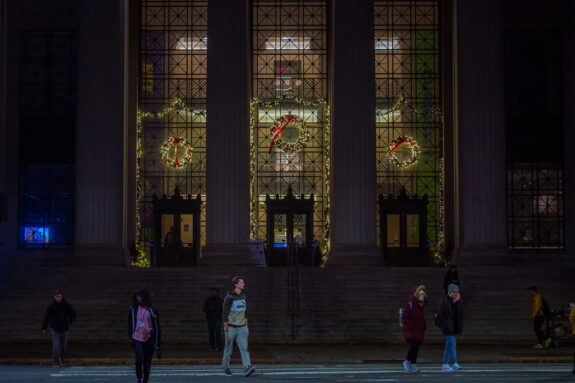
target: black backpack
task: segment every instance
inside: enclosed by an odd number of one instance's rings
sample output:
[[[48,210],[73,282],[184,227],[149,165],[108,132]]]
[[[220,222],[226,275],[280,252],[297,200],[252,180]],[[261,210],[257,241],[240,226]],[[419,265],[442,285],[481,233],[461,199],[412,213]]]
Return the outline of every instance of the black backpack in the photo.
[[[545,298],[541,297],[542,306],[542,310],[543,314],[545,317],[549,316],[550,312],[550,308],[549,304]]]

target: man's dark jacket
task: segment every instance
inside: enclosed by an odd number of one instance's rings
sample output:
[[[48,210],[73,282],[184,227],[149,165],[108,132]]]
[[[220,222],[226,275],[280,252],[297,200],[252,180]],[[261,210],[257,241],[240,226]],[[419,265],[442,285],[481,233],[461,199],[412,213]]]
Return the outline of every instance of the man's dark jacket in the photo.
[[[461,299],[455,302],[448,296],[446,296],[440,300],[437,310],[438,319],[441,324],[441,327],[444,335],[458,335],[462,333],[464,326],[464,318],[463,305]]]
[[[222,309],[223,301],[221,297],[217,296],[212,296],[207,298],[204,305],[203,310],[206,314],[206,318],[208,322],[217,322],[222,320]]]
[[[56,300],[46,308],[46,309],[42,325],[42,329],[46,330],[49,323],[51,329],[57,332],[64,332],[68,330],[71,323],[75,321],[76,317],[76,313],[72,306],[63,298],[59,304]]]

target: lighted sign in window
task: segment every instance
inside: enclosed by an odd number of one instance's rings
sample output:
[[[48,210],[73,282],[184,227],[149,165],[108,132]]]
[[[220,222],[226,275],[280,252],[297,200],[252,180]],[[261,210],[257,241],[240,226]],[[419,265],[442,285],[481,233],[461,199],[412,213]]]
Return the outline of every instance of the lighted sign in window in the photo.
[[[50,232],[49,227],[24,227],[24,243],[49,243],[49,234]]]

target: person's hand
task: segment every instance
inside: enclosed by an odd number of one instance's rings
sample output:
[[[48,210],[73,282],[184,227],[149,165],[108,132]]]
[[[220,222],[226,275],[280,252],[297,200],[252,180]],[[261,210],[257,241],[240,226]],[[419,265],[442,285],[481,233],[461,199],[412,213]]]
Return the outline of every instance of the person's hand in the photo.
[[[224,322],[223,325],[224,327],[224,331],[227,332],[228,332],[229,328],[229,326],[228,322]]]
[[[44,328],[42,331],[43,334],[46,334],[46,330]]]
[[[248,320],[246,317],[245,322],[245,326],[248,327]]]

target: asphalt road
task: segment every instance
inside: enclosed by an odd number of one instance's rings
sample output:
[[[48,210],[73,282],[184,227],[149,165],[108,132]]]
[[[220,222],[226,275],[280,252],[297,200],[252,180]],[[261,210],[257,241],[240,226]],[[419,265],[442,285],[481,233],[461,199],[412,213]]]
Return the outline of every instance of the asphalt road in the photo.
[[[465,365],[463,369],[453,373],[441,372],[438,365],[420,365],[421,371],[417,373],[409,373],[402,370],[400,365],[355,364],[353,365],[269,365],[258,366],[255,374],[248,378],[244,378],[239,368],[233,369],[234,377],[225,377],[219,366],[156,366],[152,368],[150,383],[217,382],[302,382],[423,382],[472,382],[476,383],[513,382],[521,383],[536,382],[546,383],[575,382],[575,377],[572,373],[573,366],[569,364],[489,364]],[[0,383],[84,383],[101,382],[118,383],[122,382],[135,383],[136,379],[133,368],[129,366],[100,366],[59,368],[31,366],[0,366]]]

